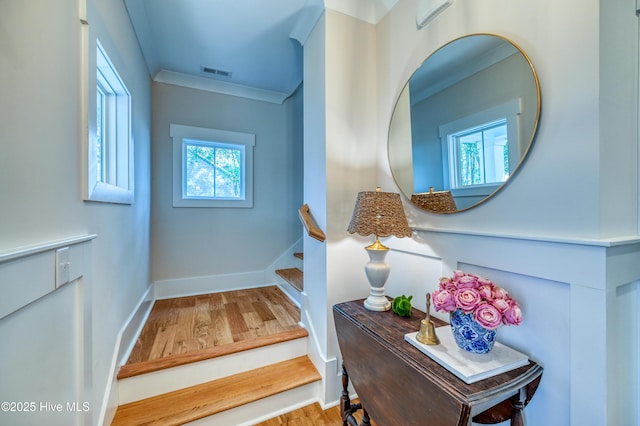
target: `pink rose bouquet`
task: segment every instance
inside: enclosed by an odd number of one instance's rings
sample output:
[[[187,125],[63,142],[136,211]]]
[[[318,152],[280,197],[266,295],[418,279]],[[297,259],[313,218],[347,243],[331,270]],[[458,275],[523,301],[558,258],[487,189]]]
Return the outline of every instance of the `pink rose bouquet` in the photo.
[[[432,301],[436,311],[447,312],[452,312],[458,309],[467,314],[472,314],[475,321],[485,328],[493,331],[502,325],[519,325],[522,320],[522,313],[519,304],[508,295],[507,291],[484,278],[472,274],[468,274],[457,270],[451,278],[441,278],[438,289],[432,293]]]

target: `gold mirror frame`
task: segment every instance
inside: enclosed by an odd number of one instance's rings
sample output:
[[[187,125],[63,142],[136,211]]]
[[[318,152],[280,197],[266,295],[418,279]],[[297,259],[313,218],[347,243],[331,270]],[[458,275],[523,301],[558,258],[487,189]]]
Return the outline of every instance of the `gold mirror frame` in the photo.
[[[541,106],[540,84],[534,66],[526,53],[512,41],[496,34],[486,33],[477,33],[464,36],[448,42],[430,55],[411,76],[398,97],[390,121],[388,139],[388,157],[393,177],[404,196],[419,208],[432,213],[451,214],[469,210],[486,202],[508,184],[522,167],[534,142],[540,118]],[[511,93],[506,89],[502,95],[485,101],[476,101],[486,109],[492,109],[496,104],[507,103],[516,100],[518,105],[517,124],[518,134],[516,152],[517,163],[509,169],[509,177],[504,181],[482,187],[487,193],[476,196],[477,201],[470,201],[468,205],[457,207],[451,187],[422,181],[417,189],[415,181],[419,178],[414,172],[416,150],[413,119],[416,104],[432,101],[431,110],[437,106],[437,96],[448,100],[454,106],[441,111],[459,110],[451,113],[447,120],[441,117],[433,118],[438,125],[476,114],[456,106],[473,102],[482,97],[470,97],[471,101],[465,103],[452,101],[453,96],[447,98],[446,92],[465,94],[474,92],[463,92],[461,85],[466,84],[478,93],[486,92],[486,87],[479,86],[480,82],[493,78],[502,83],[508,80],[500,79],[499,73],[509,71],[498,67],[506,67],[506,59],[513,57],[511,61],[517,61],[518,75],[509,75],[509,81],[513,81],[514,88]],[[445,168],[448,163],[443,158],[445,148],[439,135],[433,136],[437,129],[430,128],[431,141],[423,142],[422,151],[427,150],[429,146],[433,147],[433,152],[440,151],[440,158],[436,153],[432,157],[433,169],[438,169],[443,181],[447,180]],[[421,89],[423,93],[431,93],[417,103],[410,99],[409,86],[413,81],[420,85],[420,79],[430,81],[427,89]],[[454,83],[442,81],[452,76],[451,69],[462,70],[462,77],[450,78]],[[474,192],[467,188],[461,191],[454,188],[453,192]],[[458,199],[473,199],[473,194]],[[488,56],[501,59],[502,54],[502,59],[485,60]],[[428,166],[415,167],[428,171]],[[520,80],[524,84],[520,87],[515,87]],[[481,58],[485,58],[484,66]],[[438,72],[444,76],[438,77]]]

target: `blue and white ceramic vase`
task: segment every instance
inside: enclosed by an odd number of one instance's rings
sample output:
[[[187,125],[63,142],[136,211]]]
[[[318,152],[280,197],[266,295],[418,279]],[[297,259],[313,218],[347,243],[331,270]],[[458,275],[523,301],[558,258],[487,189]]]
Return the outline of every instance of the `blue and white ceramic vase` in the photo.
[[[472,353],[481,354],[488,353],[493,347],[495,340],[496,330],[488,330],[475,321],[472,314],[465,314],[462,310],[458,310],[451,312],[450,322],[452,333],[457,344],[460,348]]]

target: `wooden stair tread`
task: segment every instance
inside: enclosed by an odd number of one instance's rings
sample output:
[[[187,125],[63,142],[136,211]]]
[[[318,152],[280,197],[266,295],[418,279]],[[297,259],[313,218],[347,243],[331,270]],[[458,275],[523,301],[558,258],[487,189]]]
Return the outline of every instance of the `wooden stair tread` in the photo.
[[[278,275],[293,286],[299,291],[303,291],[303,271],[297,268],[288,268],[284,269],[279,269],[274,272]]]
[[[304,256],[302,252],[296,252],[295,254],[294,252],[294,257],[298,258],[302,260],[304,260]]]
[[[125,425],[179,425],[215,414],[320,380],[321,376],[306,355],[297,358],[194,386],[120,406],[115,415],[112,426]]]
[[[309,332],[305,329],[301,327],[272,335],[260,336],[255,339],[236,342],[220,346],[216,346],[202,349],[198,351],[173,355],[143,362],[123,365],[118,372],[117,379],[122,379],[191,363],[219,357],[257,348],[301,338],[307,337]]]

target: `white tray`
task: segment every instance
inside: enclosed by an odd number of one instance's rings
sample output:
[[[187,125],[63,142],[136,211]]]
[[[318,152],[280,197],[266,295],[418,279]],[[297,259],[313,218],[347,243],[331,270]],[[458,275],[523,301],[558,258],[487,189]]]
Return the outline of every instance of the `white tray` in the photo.
[[[455,342],[450,326],[437,327],[437,335],[440,341],[440,345],[425,345],[416,340],[417,331],[405,335],[405,340],[437,362],[466,383],[470,384],[529,364],[528,356],[496,341],[491,351],[486,354],[474,354],[459,348]]]

